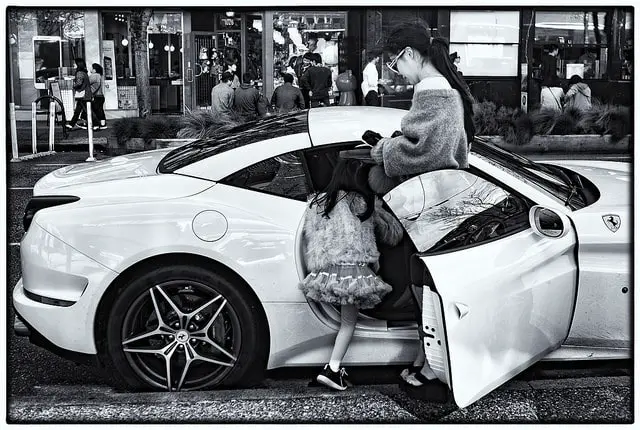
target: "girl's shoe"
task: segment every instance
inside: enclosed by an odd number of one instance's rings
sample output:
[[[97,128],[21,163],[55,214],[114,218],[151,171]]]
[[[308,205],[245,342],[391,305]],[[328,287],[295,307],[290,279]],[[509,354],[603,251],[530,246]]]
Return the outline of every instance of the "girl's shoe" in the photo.
[[[99,129],[102,130],[104,130],[108,128],[107,125],[100,125]]]
[[[344,368],[340,368],[338,372],[333,372],[329,365],[330,364],[325,364],[323,371],[315,378],[318,382],[327,386],[333,389],[343,391],[348,387],[348,383],[345,378],[347,374]]]

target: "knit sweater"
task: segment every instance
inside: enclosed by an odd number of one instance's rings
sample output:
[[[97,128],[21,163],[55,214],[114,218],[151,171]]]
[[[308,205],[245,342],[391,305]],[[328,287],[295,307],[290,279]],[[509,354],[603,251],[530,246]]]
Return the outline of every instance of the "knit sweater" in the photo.
[[[386,174],[390,177],[419,174],[434,170],[464,168],[468,167],[468,155],[469,147],[464,126],[464,110],[462,100],[457,90],[451,89],[427,89],[414,93],[410,110],[401,120],[401,130],[403,134],[394,138],[382,138],[371,150],[371,156],[378,163],[383,165]]]
[[[338,196],[338,201],[327,218],[323,214],[323,205],[311,205],[314,196],[308,200],[304,223],[303,244],[305,262],[308,270],[315,271],[324,269],[331,265],[363,263],[376,263],[380,255],[376,245],[376,233],[379,240],[392,246],[398,244],[402,238],[403,232],[401,224],[389,213],[382,208],[382,202],[376,197],[375,209],[371,217],[361,222],[356,214],[363,214],[366,209],[366,203],[360,195],[355,193],[346,193],[341,191]]]

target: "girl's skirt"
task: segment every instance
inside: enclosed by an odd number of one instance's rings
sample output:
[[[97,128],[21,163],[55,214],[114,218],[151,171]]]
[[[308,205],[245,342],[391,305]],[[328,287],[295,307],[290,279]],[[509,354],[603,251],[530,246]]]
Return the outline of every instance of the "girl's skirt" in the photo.
[[[375,307],[387,293],[392,292],[392,287],[375,274],[366,263],[332,265],[323,270],[310,272],[299,286],[308,299],[335,305],[353,304],[360,309],[366,309]]]

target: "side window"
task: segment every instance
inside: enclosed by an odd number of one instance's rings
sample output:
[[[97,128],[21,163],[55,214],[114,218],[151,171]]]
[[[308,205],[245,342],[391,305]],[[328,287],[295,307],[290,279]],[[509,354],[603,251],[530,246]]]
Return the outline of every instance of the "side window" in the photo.
[[[419,251],[430,253],[450,251],[479,244],[522,231],[530,227],[528,213],[532,203],[517,195],[493,183],[465,170],[442,170],[428,173],[411,178],[388,193],[384,198],[391,210],[395,213]]]
[[[297,200],[306,201],[309,190],[305,173],[299,152],[293,152],[274,157],[255,164],[234,173],[225,178],[221,182],[225,184],[263,192]]]
[[[333,145],[325,146],[318,148],[314,148],[305,150],[304,155],[309,175],[312,191],[322,191],[329,183],[333,174],[333,170],[339,159],[339,155],[340,151],[352,149],[359,145],[363,145],[362,141],[356,141],[352,142],[345,142]]]

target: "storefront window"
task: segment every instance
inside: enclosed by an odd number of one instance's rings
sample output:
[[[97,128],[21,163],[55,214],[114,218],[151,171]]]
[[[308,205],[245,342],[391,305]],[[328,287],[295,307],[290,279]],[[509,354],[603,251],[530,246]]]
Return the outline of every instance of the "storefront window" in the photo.
[[[258,87],[262,90],[263,80],[262,60],[263,56],[262,44],[263,26],[262,14],[246,14],[246,27],[247,31],[246,36],[246,47],[247,51],[246,64],[246,71],[251,74],[253,79]]]
[[[149,70],[152,104],[152,110],[160,112],[182,112],[183,87],[182,74],[183,67],[182,44],[182,13],[154,13],[150,21],[148,28]]]
[[[519,12],[515,11],[451,11],[450,20],[451,24],[450,37],[450,52],[457,52],[460,57],[458,68],[465,76],[517,76],[519,31]]]
[[[129,33],[130,19],[130,14],[126,12],[111,12],[107,13],[103,13],[103,41],[113,41],[113,58],[109,58],[108,64],[104,64],[105,72],[108,76],[113,75],[119,80],[118,85],[127,85],[124,79],[135,77],[135,68],[134,64],[135,58],[132,54],[130,32]]]
[[[633,69],[633,15],[630,11],[624,14],[624,21],[622,25],[624,29],[624,39],[625,41],[623,47],[623,61],[621,75],[621,80],[631,80]]]
[[[311,50],[321,55],[324,66],[330,68],[332,72],[333,90],[336,90],[335,81],[339,72],[340,51],[343,46],[346,33],[346,13],[342,12],[280,12],[273,15],[274,79],[274,88],[283,84],[283,73],[292,73],[298,79],[302,76],[303,66],[300,57]]]
[[[43,36],[60,36],[62,44],[62,66],[64,75],[71,75],[75,67],[74,58],[85,58],[85,43],[84,12],[73,10],[39,10],[37,13],[37,19],[38,35]]]
[[[552,45],[557,45],[559,49],[558,58],[558,75],[562,78],[569,79],[572,75],[577,75],[585,79],[607,79],[608,48],[607,50],[608,36],[605,26],[607,12],[583,12],[535,12],[535,32],[534,59],[538,67],[541,63],[542,57]]]

